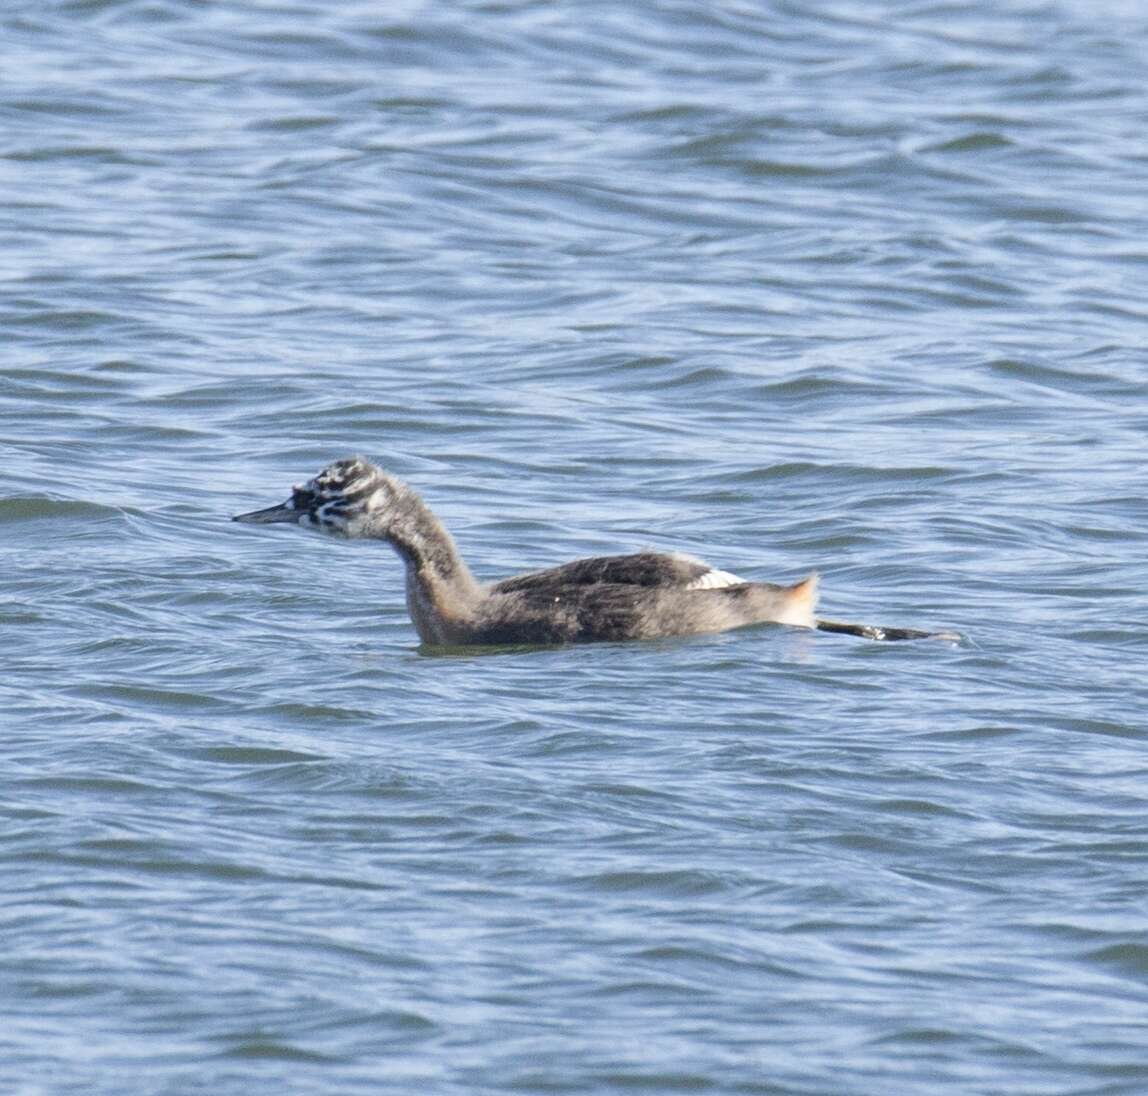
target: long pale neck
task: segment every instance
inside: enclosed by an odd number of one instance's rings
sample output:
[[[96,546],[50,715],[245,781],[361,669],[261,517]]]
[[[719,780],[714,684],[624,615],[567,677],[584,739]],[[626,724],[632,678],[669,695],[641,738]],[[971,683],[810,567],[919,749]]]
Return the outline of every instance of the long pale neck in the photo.
[[[479,587],[459,553],[453,539],[439,520],[415,492],[401,485],[392,505],[386,528],[379,533],[391,543],[406,565],[408,605],[415,624],[423,641],[437,643],[453,642],[459,627],[464,627],[480,595]]]

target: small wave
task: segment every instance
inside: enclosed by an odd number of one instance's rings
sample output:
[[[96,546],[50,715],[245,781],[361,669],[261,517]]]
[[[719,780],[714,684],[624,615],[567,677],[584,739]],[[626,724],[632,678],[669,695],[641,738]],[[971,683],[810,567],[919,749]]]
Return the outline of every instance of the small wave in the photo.
[[[58,499],[42,496],[0,498],[0,523],[13,523],[72,517],[115,517],[120,513],[119,509],[83,500]]]

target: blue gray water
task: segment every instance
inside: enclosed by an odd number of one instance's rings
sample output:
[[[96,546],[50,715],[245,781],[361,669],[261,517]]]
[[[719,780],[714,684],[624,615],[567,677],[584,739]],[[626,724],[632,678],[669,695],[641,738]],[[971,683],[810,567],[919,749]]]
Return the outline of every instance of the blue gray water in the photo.
[[[1148,1090],[1148,523],[1144,496],[1148,395],[1148,9],[1133,0],[490,2],[15,0],[0,13],[0,338],[0,637],[0,1091],[29,1095],[602,1093],[1140,1095]],[[749,577],[787,582],[820,570],[827,617],[959,630],[961,643],[888,644],[768,627],[691,640],[445,657],[418,648],[390,550],[227,521],[348,453],[367,453],[426,494],[481,577],[643,547],[679,548]]]

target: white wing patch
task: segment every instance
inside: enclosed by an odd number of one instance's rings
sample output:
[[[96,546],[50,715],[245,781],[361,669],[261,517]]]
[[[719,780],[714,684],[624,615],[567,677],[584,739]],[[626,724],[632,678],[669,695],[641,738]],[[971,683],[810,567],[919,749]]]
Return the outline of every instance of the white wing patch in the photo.
[[[718,589],[738,585],[744,585],[747,581],[731,573],[714,569],[710,569],[686,585],[685,589],[692,590]]]

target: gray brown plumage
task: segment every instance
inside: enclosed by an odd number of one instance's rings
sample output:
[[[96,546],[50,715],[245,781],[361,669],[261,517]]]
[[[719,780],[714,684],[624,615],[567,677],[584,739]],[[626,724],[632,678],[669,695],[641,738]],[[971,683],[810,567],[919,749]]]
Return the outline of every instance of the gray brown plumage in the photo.
[[[579,560],[556,568],[514,576],[489,585],[477,582],[463,561],[449,533],[414,491],[364,458],[356,457],[332,463],[307,484],[294,487],[291,498],[281,505],[237,516],[233,520],[250,523],[288,522],[346,537],[381,539],[390,543],[405,563],[408,610],[423,643],[439,645],[500,644],[557,644],[598,640],[621,640],[716,632],[766,622],[815,628],[816,575],[790,586],[745,581],[688,556],[650,552]]]

